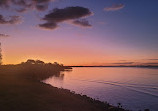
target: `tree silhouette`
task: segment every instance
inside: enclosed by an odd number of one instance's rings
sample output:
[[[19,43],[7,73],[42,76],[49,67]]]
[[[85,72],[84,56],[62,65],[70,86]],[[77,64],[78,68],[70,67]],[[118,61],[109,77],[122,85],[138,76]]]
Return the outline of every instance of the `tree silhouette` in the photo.
[[[35,63],[38,64],[42,64],[40,65],[45,64],[44,62],[40,60],[36,60]]]
[[[29,64],[35,64],[37,62],[35,60],[29,59],[24,63]]]

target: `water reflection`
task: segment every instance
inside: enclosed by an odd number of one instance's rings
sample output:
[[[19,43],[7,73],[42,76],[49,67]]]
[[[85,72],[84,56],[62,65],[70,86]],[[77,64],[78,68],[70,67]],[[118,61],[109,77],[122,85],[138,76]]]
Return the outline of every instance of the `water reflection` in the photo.
[[[72,72],[72,69],[67,69],[63,71],[61,71],[57,74],[51,77],[44,81],[42,81],[49,84],[48,81],[54,81],[50,84],[56,87],[62,88],[64,80],[64,78],[65,74],[63,73],[68,72],[66,73],[71,72]]]
[[[144,109],[149,108],[153,111],[157,111],[158,109],[158,69],[138,68],[74,68],[73,71],[69,71],[63,72],[60,73],[60,76],[55,76],[48,79],[45,82],[54,86],[61,88],[69,89],[76,92],[77,93],[81,94],[85,94],[93,98],[98,99],[102,101],[106,101],[114,105],[117,105],[117,103],[122,103],[123,107],[126,108],[134,110]]]

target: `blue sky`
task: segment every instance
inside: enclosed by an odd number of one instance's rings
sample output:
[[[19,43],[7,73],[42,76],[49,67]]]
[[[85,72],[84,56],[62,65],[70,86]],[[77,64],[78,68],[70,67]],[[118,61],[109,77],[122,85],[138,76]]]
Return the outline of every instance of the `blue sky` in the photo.
[[[52,62],[54,61],[58,61],[67,65],[84,65],[95,64],[99,65],[103,65],[107,63],[119,62],[121,60],[133,61],[138,63],[143,62],[153,62],[157,63],[158,61],[146,61],[149,59],[158,59],[158,20],[158,1],[154,0],[89,0],[57,0],[53,3],[50,0],[48,9],[40,11],[36,10],[33,6],[25,12],[21,13],[16,12],[13,8],[5,8],[0,5],[0,14],[7,18],[7,17],[12,16],[20,16],[21,18],[18,23],[14,24],[4,24],[0,23],[0,34],[6,34],[10,37],[0,37],[2,43],[4,56],[3,60],[5,64],[12,63],[18,63],[28,58],[39,59]],[[75,18],[79,20],[85,18],[92,27],[86,27],[81,24],[74,24],[71,22],[75,19],[70,18],[67,20],[63,19],[63,21],[57,23],[59,26],[49,30],[41,28],[38,25],[49,21],[45,20],[41,20],[48,14],[53,14],[52,10],[55,8],[62,9],[69,7],[78,7],[87,9],[93,14],[89,15],[85,15],[85,17]],[[16,7],[15,3],[12,7]],[[105,10],[110,9],[112,10]],[[54,20],[53,18],[50,19]]]

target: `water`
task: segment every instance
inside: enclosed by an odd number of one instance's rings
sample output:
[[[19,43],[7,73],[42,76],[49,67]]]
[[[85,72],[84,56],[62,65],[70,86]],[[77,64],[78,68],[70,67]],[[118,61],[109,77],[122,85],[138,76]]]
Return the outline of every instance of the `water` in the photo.
[[[46,80],[45,79],[45,83],[61,88],[70,89],[70,90],[80,94],[87,95],[93,98],[98,99],[101,101],[106,101],[111,104],[116,106],[118,102],[123,104],[123,108],[129,109],[135,111],[146,109],[148,108],[152,111],[158,111],[158,69],[150,68],[129,68],[117,67],[91,68],[83,67],[81,68],[75,68],[71,71],[66,72],[62,72],[61,76],[59,77],[52,77]]]

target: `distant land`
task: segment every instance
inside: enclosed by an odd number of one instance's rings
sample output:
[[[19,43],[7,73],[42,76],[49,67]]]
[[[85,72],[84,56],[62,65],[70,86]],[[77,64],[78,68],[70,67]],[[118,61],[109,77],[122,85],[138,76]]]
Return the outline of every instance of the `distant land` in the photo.
[[[138,67],[143,68],[158,68],[158,66],[150,66],[152,65],[145,66],[141,65],[143,66],[139,65],[140,66],[136,65],[138,66],[125,66],[121,65],[119,66],[67,66],[70,67],[136,67],[140,68]]]

